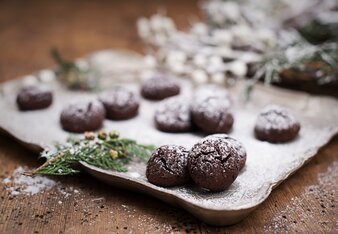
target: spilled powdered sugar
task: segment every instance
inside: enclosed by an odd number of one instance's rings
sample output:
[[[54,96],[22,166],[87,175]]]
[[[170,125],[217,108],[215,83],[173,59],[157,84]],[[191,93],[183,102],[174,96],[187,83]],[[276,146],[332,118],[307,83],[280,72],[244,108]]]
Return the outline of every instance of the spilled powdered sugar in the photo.
[[[13,171],[12,175],[6,178],[2,181],[6,190],[10,193],[11,196],[16,196],[21,195],[30,196],[45,192],[51,190],[55,188],[61,197],[66,198],[72,195],[72,194],[76,194],[80,193],[80,190],[70,186],[65,187],[62,182],[51,179],[44,175],[40,175],[28,176],[24,175],[25,172],[31,171],[31,169],[26,167],[19,166]]]
[[[312,223],[313,226],[318,226],[323,232],[338,232],[338,221],[327,220],[326,212],[334,211],[337,215],[338,199],[337,201],[338,193],[338,161],[336,161],[330,166],[329,166],[326,172],[318,174],[317,179],[318,183],[315,185],[308,186],[301,195],[291,199],[289,204],[272,218],[272,222],[264,227],[267,233],[278,233],[283,232],[288,233],[290,229],[295,230],[296,223]],[[316,207],[304,208],[305,200],[311,200],[316,201]],[[297,219],[290,220],[289,217],[297,217]]]
[[[41,175],[37,175],[33,177],[29,176],[25,176],[23,173],[28,171],[28,168],[20,167],[19,167],[14,170],[12,175],[11,176],[4,179],[3,182],[5,185],[6,190],[10,191],[10,194],[14,196],[17,195],[21,194],[28,195],[33,195],[50,189],[54,187],[54,186],[58,183],[53,180]]]

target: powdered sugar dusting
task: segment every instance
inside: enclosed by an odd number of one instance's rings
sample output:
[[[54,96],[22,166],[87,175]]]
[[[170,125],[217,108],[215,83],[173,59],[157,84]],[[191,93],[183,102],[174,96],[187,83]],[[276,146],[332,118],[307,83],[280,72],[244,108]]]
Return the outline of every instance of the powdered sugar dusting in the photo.
[[[107,91],[100,95],[100,101],[101,99],[103,103],[110,103],[110,105],[112,105],[111,103],[120,108],[124,108],[128,105],[137,105],[138,103],[137,99],[133,92],[130,91],[121,86],[117,86]]]
[[[179,93],[180,92],[180,88],[179,83],[177,79],[166,75],[164,74],[157,74],[157,75],[151,78],[144,81],[142,85],[142,92],[144,96],[152,97],[157,96],[162,96],[164,92],[165,93],[169,93],[170,95],[168,96],[172,96]]]
[[[166,89],[177,88],[179,85],[178,81],[174,78],[165,76],[166,75],[158,74],[157,76],[150,78],[144,81],[142,88],[147,92],[150,92],[154,89],[159,90]]]
[[[292,114],[288,109],[277,105],[269,105],[264,108],[264,109],[259,115],[257,119],[256,126],[257,128],[262,129],[287,129],[298,122]]]
[[[13,172],[12,176],[4,179],[3,182],[6,186],[6,190],[10,191],[11,195],[17,195],[21,194],[28,195],[33,195],[50,189],[54,187],[54,186],[58,183],[44,176],[38,175],[37,175],[33,177],[23,175],[24,172],[28,171],[28,168],[18,167]]]
[[[330,166],[329,166],[326,172],[318,174],[317,179],[318,183],[315,185],[308,186],[303,193],[299,196],[291,199],[290,203],[281,211],[272,218],[272,222],[264,227],[266,232],[271,233],[282,233],[280,232],[288,233],[290,229],[294,231],[297,224],[302,222],[313,223],[313,226],[319,226],[323,232],[338,232],[338,222],[327,220],[326,212],[337,211],[338,203],[337,196],[338,198],[338,187],[337,183],[338,179],[338,161],[336,161]],[[305,209],[303,206],[305,200],[315,200],[318,207],[310,207]],[[297,219],[290,220],[289,217],[297,217]]]
[[[225,120],[221,117],[224,115],[224,112],[230,112],[231,102],[230,95],[226,90],[213,85],[208,85],[200,88],[195,92],[192,105],[192,112],[198,115],[202,115],[209,119],[215,119],[217,120],[221,118],[221,122]],[[218,124],[221,126],[223,123]]]
[[[90,117],[88,113],[92,112],[92,115],[98,114],[99,115],[104,116],[105,111],[103,105],[99,102],[95,100],[87,101],[83,100],[83,101],[76,102],[72,102],[63,108],[61,115],[61,119],[66,119],[70,117],[74,118],[77,121]]]
[[[189,98],[179,97],[172,97],[162,101],[158,108],[156,109],[155,116],[155,120],[159,125],[163,125],[169,128],[185,131],[189,130],[191,128],[190,107],[190,103]]]
[[[221,99],[217,97],[206,97],[203,101],[199,102],[195,102],[192,107],[192,112],[197,113],[203,114],[209,119],[219,119],[223,114],[223,112],[228,112],[230,107],[230,102],[226,99]]]

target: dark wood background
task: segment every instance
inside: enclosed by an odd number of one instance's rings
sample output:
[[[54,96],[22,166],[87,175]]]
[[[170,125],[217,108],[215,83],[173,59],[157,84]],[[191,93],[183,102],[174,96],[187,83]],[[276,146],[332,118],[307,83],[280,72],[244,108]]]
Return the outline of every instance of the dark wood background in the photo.
[[[0,233],[141,233],[186,232],[195,233],[208,232],[212,233],[245,232],[268,232],[332,233],[338,231],[337,211],[338,181],[337,169],[338,163],[338,137],[336,137],[316,155],[313,160],[279,186],[261,206],[239,224],[223,228],[209,226],[198,220],[182,209],[173,207],[148,196],[111,187],[97,181],[86,175],[70,178],[55,178],[62,184],[49,191],[32,196],[10,196],[3,183],[3,178],[10,176],[13,170],[19,166],[37,167],[38,163],[35,156],[10,138],[0,134],[0,219]],[[138,17],[151,15],[161,7],[166,8],[168,15],[173,17],[181,29],[188,27],[190,21],[201,15],[197,6],[197,1],[155,0],[73,1],[61,0],[55,1],[33,0],[29,1],[7,0],[0,0],[0,82],[6,81],[53,65],[48,52],[51,47],[56,46],[69,58],[80,57],[96,50],[118,47],[131,49],[142,52],[142,44],[136,34],[135,22]]]

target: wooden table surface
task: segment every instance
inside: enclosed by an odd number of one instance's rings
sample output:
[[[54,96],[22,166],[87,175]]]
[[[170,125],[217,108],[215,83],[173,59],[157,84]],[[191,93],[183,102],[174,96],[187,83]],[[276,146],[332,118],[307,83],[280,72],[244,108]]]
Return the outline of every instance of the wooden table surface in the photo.
[[[314,159],[279,186],[262,205],[239,224],[228,227],[212,227],[198,220],[184,210],[167,205],[160,201],[144,195],[107,186],[86,175],[69,178],[55,178],[60,184],[46,192],[30,196],[19,195],[14,197],[6,190],[3,179],[11,175],[14,169],[20,166],[35,167],[39,164],[37,157],[9,137],[0,134],[0,229],[0,233],[140,233],[186,232],[195,233],[205,232],[214,233],[268,232],[331,233],[338,232],[338,137],[336,137],[316,155]],[[0,0],[0,82],[6,81],[41,69],[53,65],[48,52],[51,47],[56,45],[68,58],[75,58],[97,50],[115,47],[133,49],[141,52],[143,47],[136,34],[135,21],[139,16],[148,16],[161,7],[166,7],[168,15],[172,16],[181,28],[188,27],[188,22],[200,14],[196,1],[157,0],[73,1],[62,0],[54,1],[33,0],[29,1],[7,0]]]

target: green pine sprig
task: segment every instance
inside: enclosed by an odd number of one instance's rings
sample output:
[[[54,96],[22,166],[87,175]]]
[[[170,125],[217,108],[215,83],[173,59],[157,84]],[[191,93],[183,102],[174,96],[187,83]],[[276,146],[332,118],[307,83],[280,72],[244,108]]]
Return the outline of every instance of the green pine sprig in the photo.
[[[120,172],[126,172],[127,170],[125,166],[127,164],[135,157],[137,157],[144,161],[147,161],[151,153],[155,147],[152,145],[145,145],[139,144],[135,141],[130,139],[119,138],[119,134],[114,131],[108,134],[103,131],[99,131],[98,134],[91,132],[86,133],[83,139],[71,137],[68,140],[66,144],[57,144],[54,151],[43,151],[40,155],[48,160],[43,165],[31,172],[25,173],[28,175],[42,174],[51,175],[72,175],[81,172],[76,168],[76,164],[80,162],[84,162],[88,164],[99,168],[113,170]]]

